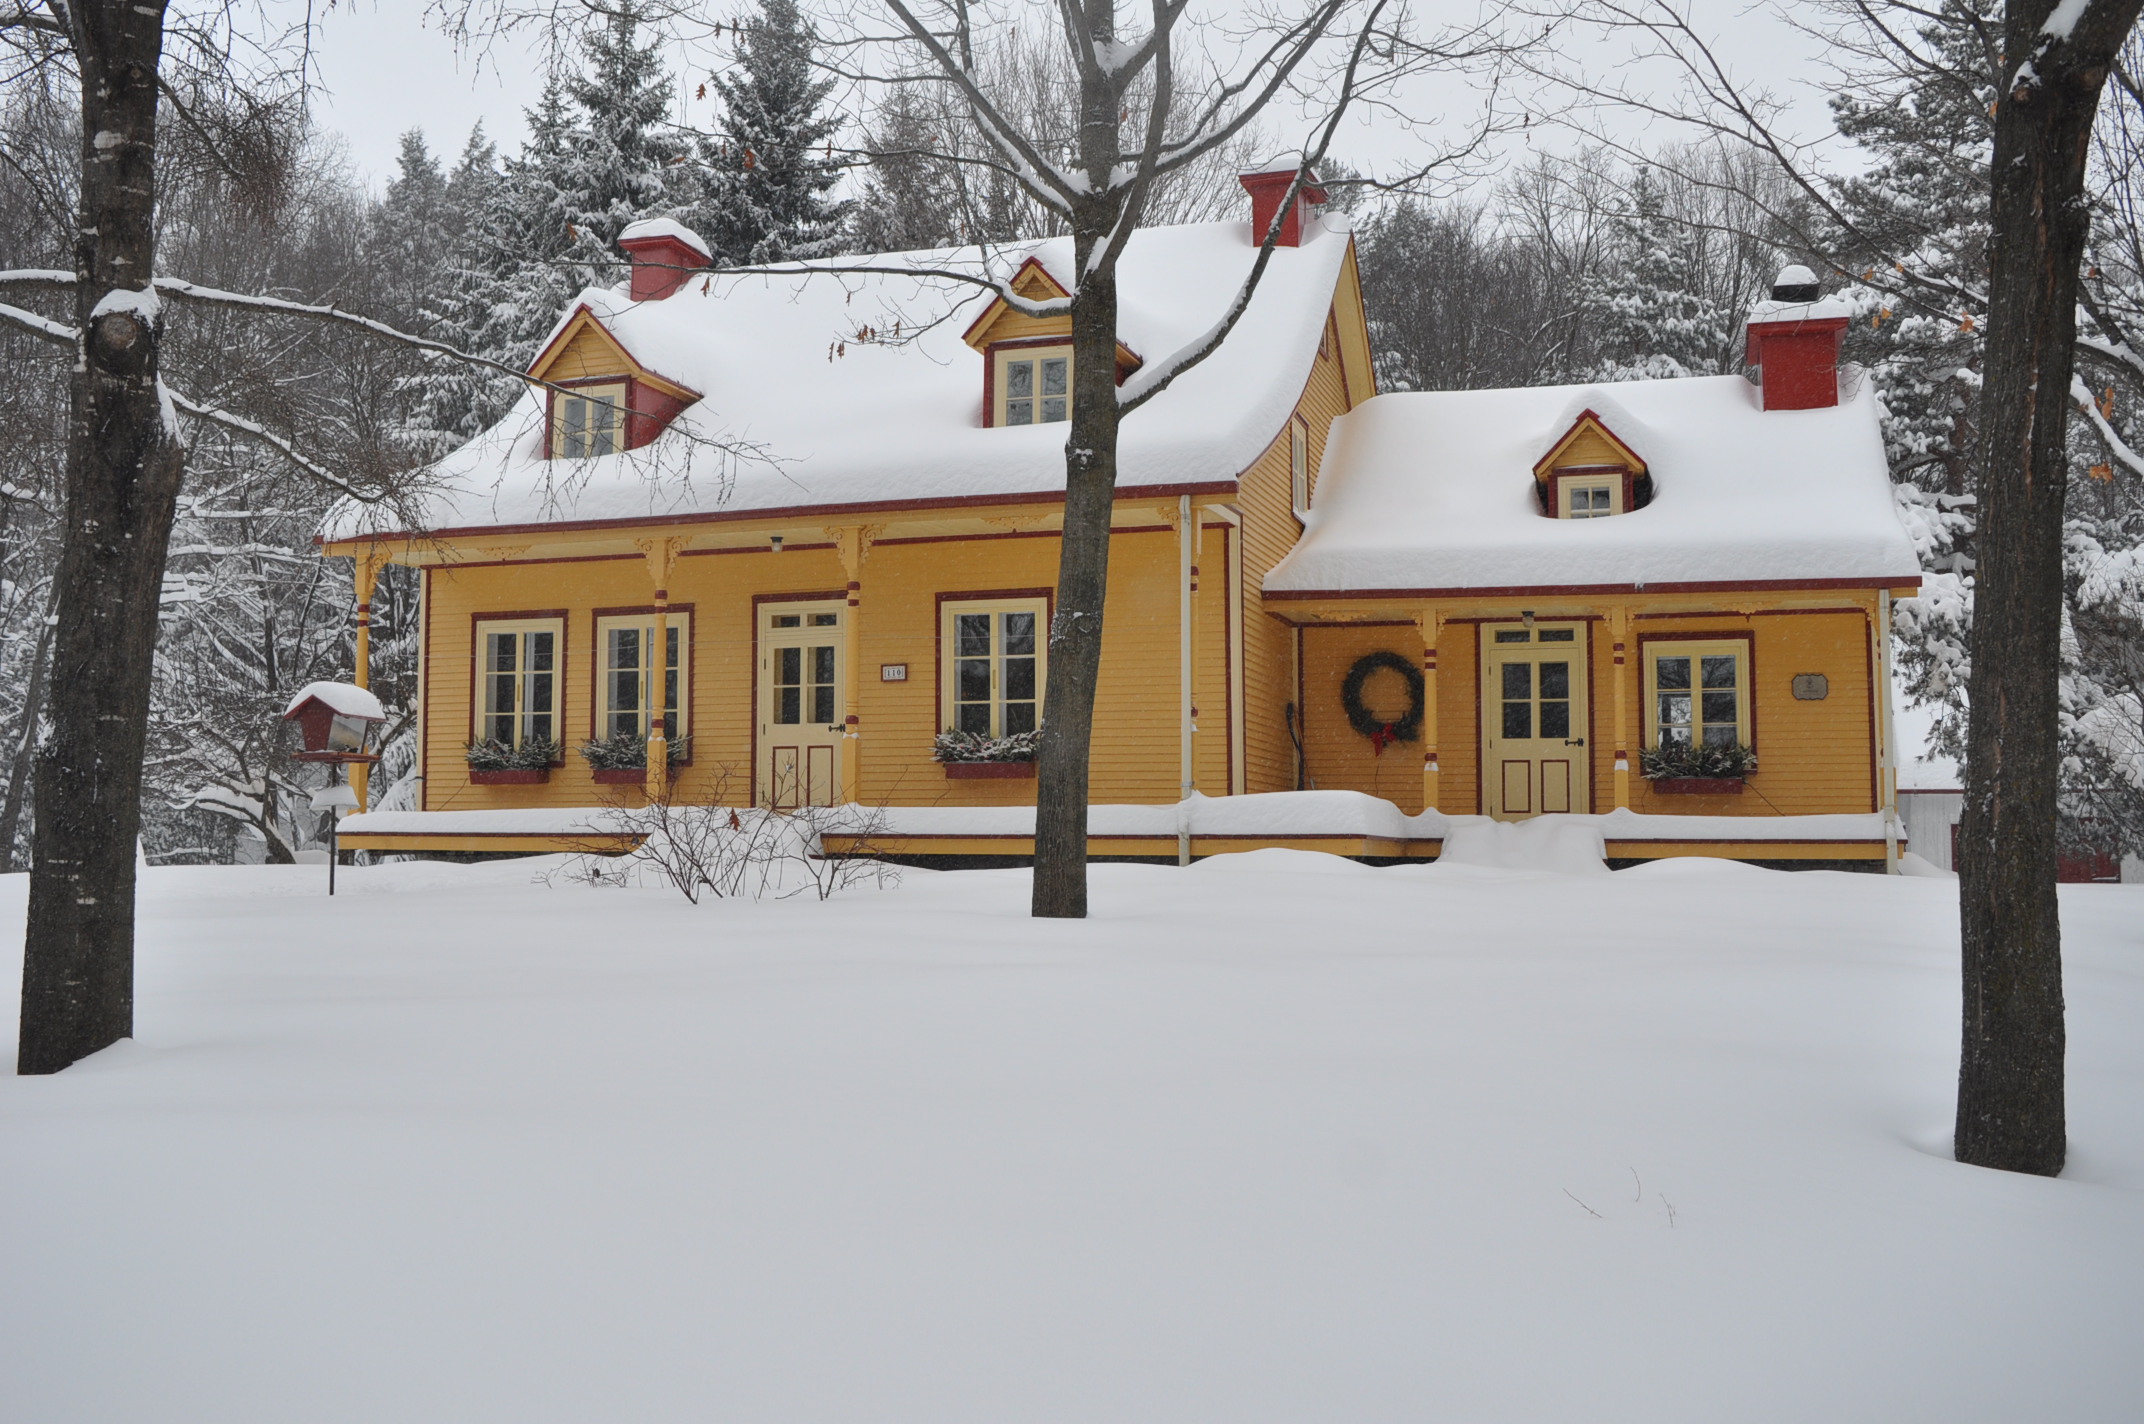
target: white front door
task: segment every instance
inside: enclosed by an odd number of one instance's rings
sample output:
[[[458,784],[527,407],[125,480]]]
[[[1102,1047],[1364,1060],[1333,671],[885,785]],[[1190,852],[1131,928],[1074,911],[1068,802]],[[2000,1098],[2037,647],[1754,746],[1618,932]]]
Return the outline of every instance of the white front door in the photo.
[[[841,693],[846,657],[847,610],[841,602],[762,605],[759,628],[757,803],[785,810],[807,805],[829,805],[841,800],[839,747],[845,716]]]
[[[1482,635],[1482,712],[1484,805],[1496,819],[1515,820],[1545,813],[1585,813],[1589,808],[1588,712],[1586,668],[1587,636],[1585,624],[1484,624]]]

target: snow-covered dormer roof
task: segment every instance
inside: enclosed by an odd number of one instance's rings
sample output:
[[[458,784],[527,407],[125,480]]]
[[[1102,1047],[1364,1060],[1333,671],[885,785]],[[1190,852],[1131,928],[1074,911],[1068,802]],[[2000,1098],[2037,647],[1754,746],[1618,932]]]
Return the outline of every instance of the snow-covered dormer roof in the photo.
[[[694,274],[668,298],[634,303],[621,289],[589,289],[560,318],[584,306],[638,365],[702,396],[649,444],[625,453],[571,461],[544,459],[543,395],[530,391],[507,419],[434,467],[440,488],[424,502],[425,527],[436,532],[703,516],[742,517],[887,505],[952,504],[1061,495],[1064,485],[1064,426],[985,428],[983,361],[961,336],[992,299],[988,289],[928,275],[927,268],[1010,275],[1031,257],[1054,275],[1074,270],[1069,238],[1007,248],[863,256],[818,265],[843,270],[748,275]],[[1227,486],[1257,459],[1283,428],[1308,378],[1350,247],[1344,218],[1319,220],[1309,241],[1273,253],[1257,295],[1220,351],[1124,420],[1118,459],[1119,489]],[[1155,372],[1221,321],[1257,255],[1245,221],[1146,229],[1133,235],[1119,262],[1120,338]],[[328,539],[384,532],[360,510],[333,519]]]
[[[1761,410],[1754,387],[1737,375],[1577,386],[1380,395],[1335,423],[1304,536],[1266,578],[1267,592],[1286,595],[1652,588],[1781,585],[1906,585],[1921,577],[1913,547],[1895,511],[1874,396],[1864,383],[1833,408]],[[1533,466],[1582,409],[1602,412],[1648,466],[1657,487],[1648,506],[1610,519],[1544,519],[1534,494]]]

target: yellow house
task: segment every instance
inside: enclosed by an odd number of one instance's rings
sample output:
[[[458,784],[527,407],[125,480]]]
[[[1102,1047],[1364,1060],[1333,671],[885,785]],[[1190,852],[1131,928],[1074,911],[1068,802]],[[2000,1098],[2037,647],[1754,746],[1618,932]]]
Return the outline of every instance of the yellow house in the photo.
[[[1882,643],[1886,601],[1918,584],[1911,550],[1891,508],[1871,397],[1848,389],[1827,409],[1772,411],[1741,378],[1377,398],[1351,236],[1304,203],[1229,340],[1123,423],[1093,760],[1094,853],[1165,857],[1279,843],[1391,858],[1435,856],[1451,827],[1474,818],[1617,812],[1609,854],[1732,853],[1759,859],[1883,859]],[[1070,243],[849,259],[844,270],[741,276],[708,272],[699,239],[671,222],[629,228],[630,284],[582,293],[537,358],[523,405],[437,469],[419,528],[390,528],[346,512],[322,542],[358,566],[361,682],[370,587],[387,561],[421,569],[420,774],[415,804],[352,817],[343,843],[378,850],[522,851],[586,843],[590,809],[650,796],[785,808],[847,801],[885,808],[904,854],[1015,857],[1031,850],[1032,762],[941,759],[949,729],[1009,756],[1040,721],[1061,520],[1070,318],[1025,316],[959,273],[986,274],[1033,298],[1070,288]],[[1249,220],[1140,231],[1121,258],[1119,383],[1133,383],[1199,342],[1235,299],[1256,257]],[[1691,796],[1632,772],[1639,751],[1662,741],[1718,742],[1727,727],[1757,768]],[[1787,331],[1802,362],[1836,358],[1828,309],[1786,304],[1751,328]],[[1250,174],[1246,220],[1268,216],[1286,181]],[[1674,700],[1677,655],[1697,690]]]

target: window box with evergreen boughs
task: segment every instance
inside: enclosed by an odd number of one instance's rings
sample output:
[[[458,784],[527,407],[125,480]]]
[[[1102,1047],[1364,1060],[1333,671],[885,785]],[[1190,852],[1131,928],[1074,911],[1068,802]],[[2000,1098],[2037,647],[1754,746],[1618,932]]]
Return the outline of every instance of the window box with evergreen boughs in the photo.
[[[525,739],[517,745],[496,739],[475,739],[466,745],[465,754],[471,783],[477,785],[526,785],[546,783],[552,765],[558,760],[559,747],[550,739]]]
[[[646,781],[646,737],[634,733],[622,732],[610,737],[585,741],[579,746],[580,753],[591,769],[596,784],[637,785]],[[679,766],[690,761],[690,738],[679,738],[668,741],[668,774],[674,779]]]
[[[1739,795],[1745,790],[1745,778],[1758,767],[1755,751],[1738,743],[1698,743],[1671,741],[1641,751],[1641,771],[1655,793],[1665,795]]]
[[[1035,774],[1035,761],[1039,748],[1040,729],[999,737],[947,729],[934,740],[933,757],[943,765],[948,779],[1032,779]]]

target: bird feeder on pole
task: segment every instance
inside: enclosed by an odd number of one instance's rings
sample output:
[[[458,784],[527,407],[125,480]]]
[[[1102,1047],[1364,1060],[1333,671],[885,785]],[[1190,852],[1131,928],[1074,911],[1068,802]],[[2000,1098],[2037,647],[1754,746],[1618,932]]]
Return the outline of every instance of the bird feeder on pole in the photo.
[[[298,722],[304,746],[295,756],[297,760],[327,763],[331,766],[371,766],[381,759],[370,745],[386,714],[378,699],[366,689],[347,683],[313,682],[298,691],[285,709],[284,720]],[[339,853],[339,819],[344,812],[364,809],[355,788],[347,783],[333,781],[311,797],[311,808],[331,812],[329,894],[334,894],[335,868]]]

